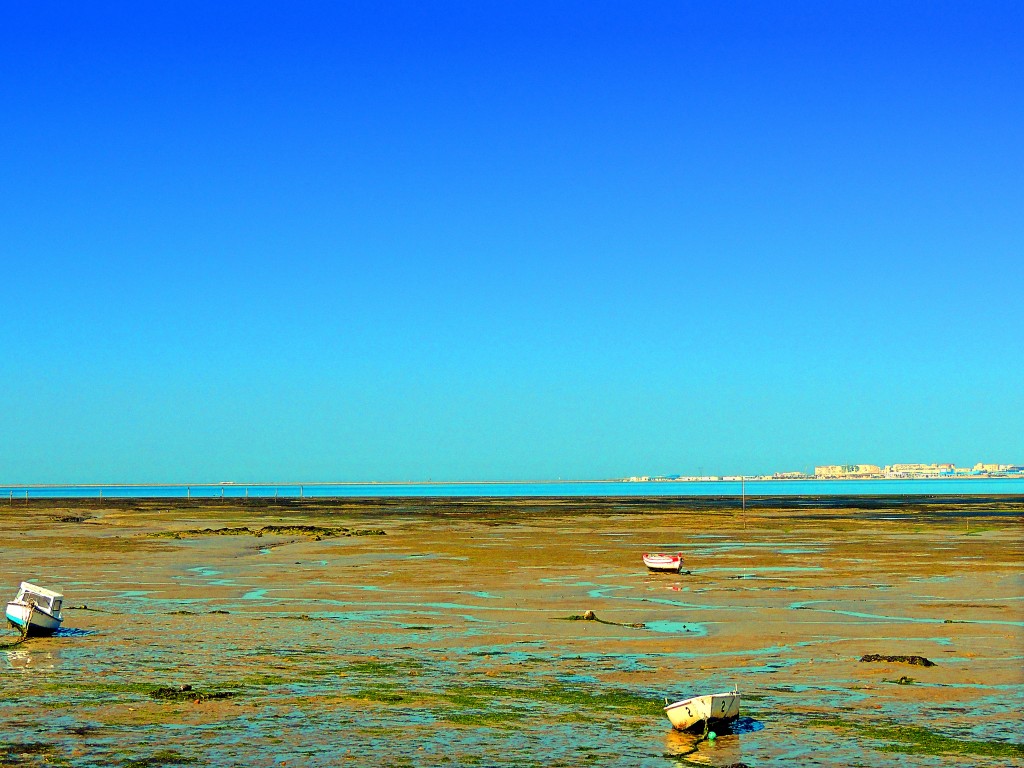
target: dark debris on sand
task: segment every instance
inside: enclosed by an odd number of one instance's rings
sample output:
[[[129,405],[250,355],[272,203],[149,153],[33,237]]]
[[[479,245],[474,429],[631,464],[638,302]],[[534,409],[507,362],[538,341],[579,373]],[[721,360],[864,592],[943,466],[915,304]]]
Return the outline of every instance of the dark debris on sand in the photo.
[[[238,695],[238,691],[225,691],[205,692],[194,689],[192,685],[187,684],[174,687],[159,687],[152,690],[148,693],[152,698],[163,701],[190,701],[198,703],[211,700],[231,698]]]
[[[935,663],[924,657],[919,655],[891,655],[867,654],[860,658],[860,662],[879,662],[902,663],[927,667],[935,666]]]

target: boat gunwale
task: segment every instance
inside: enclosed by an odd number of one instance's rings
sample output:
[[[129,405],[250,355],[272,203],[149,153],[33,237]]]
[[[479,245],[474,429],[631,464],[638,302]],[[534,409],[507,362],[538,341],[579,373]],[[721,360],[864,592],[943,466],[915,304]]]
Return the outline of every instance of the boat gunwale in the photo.
[[[663,711],[667,712],[672,709],[690,704],[701,699],[712,698],[720,696],[740,698],[741,694],[736,691],[728,691],[719,693],[699,695],[667,704],[663,707]]]

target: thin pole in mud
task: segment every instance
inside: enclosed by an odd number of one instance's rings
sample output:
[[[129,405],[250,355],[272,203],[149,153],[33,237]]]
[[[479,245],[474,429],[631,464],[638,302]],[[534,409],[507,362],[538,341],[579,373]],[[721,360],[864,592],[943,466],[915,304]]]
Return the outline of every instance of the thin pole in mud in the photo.
[[[99,499],[102,500],[103,496],[103,490],[101,487],[99,490]]]
[[[741,521],[743,529],[745,530],[745,507],[746,509],[745,500],[745,476],[741,476]]]

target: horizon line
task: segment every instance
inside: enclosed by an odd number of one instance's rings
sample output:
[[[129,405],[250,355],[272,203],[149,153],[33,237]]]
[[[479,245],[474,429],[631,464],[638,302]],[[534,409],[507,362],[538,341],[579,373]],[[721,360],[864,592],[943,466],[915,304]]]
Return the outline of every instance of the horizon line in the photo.
[[[405,481],[332,481],[247,482],[231,481],[183,482],[37,483],[0,483],[0,489],[58,488],[171,488],[210,487],[293,487],[316,486],[402,486],[425,485],[500,485],[610,483],[689,483],[736,482],[751,480],[762,482],[851,481],[861,482],[882,480],[893,481],[920,480],[933,480],[1022,479],[1018,476],[984,474],[980,475],[897,477],[821,477],[812,475],[782,478],[765,475],[750,475],[704,476],[712,479],[673,479],[652,477],[644,480],[624,478],[519,480],[447,480]]]

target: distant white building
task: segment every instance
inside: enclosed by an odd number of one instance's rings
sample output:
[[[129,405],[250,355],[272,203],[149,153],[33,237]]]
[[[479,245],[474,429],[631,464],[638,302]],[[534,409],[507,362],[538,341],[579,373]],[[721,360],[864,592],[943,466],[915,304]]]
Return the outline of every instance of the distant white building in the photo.
[[[824,479],[847,478],[853,478],[877,476],[882,475],[882,470],[878,465],[862,464],[852,464],[848,465],[827,465],[815,467],[815,477]]]

